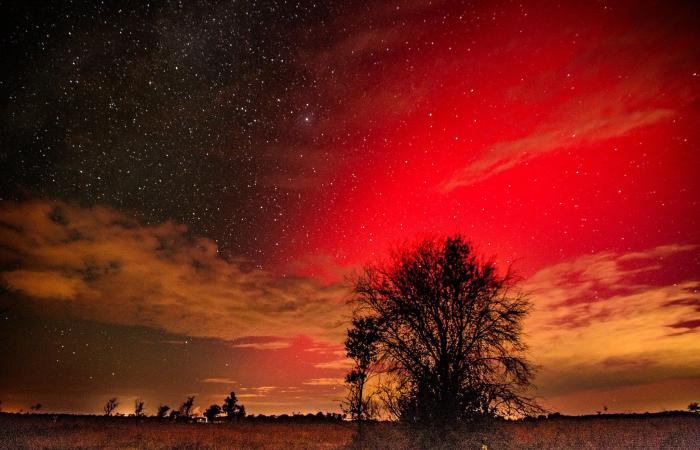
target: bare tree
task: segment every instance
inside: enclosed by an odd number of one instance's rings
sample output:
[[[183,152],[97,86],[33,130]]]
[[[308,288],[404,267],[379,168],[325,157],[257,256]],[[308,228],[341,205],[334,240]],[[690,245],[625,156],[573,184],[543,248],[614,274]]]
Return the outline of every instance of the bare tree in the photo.
[[[103,408],[103,410],[106,416],[112,416],[119,404],[118,399],[115,397],[108,400]]]
[[[193,409],[195,396],[191,396],[187,398],[187,399],[182,405],[180,409],[180,415],[186,419],[190,419]]]
[[[162,404],[158,406],[156,414],[156,417],[160,419],[164,418],[167,414],[170,409],[170,407]]]
[[[144,401],[139,398],[136,398],[134,404],[134,413],[135,417],[143,417],[144,415]]]
[[[539,411],[536,403],[527,395],[533,371],[525,356],[526,347],[522,341],[522,322],[529,310],[529,300],[515,288],[515,278],[509,273],[500,276],[494,262],[485,262],[476,255],[471,244],[458,235],[442,239],[427,239],[395,251],[386,263],[367,266],[354,283],[354,326],[348,333],[348,340],[356,333],[362,334],[362,320],[371,320],[377,327],[375,342],[377,358],[397,389],[385,390],[394,393],[390,403],[398,417],[409,421],[425,423],[451,423],[497,416],[521,416]]]

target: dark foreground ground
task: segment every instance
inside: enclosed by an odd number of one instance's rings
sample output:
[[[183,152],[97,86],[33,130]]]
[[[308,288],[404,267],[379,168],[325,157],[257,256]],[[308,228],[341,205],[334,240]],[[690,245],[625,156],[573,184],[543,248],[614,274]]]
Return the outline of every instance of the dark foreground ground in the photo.
[[[503,449],[700,449],[700,416],[660,417],[633,417],[574,419],[549,419],[526,422],[499,423],[477,432],[457,431],[448,436],[444,433],[422,435],[395,424],[381,423],[366,426],[362,439],[358,439],[356,426],[345,423],[264,423],[244,422],[229,424],[182,424],[124,418],[110,419],[95,417],[38,415],[0,415],[0,448],[5,449],[292,449],[397,449],[424,448]]]

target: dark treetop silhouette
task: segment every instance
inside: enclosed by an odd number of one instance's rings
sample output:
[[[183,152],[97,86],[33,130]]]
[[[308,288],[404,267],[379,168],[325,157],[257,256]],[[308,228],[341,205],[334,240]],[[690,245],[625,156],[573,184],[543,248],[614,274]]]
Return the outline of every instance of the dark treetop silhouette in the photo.
[[[194,402],[195,396],[189,396],[185,402],[184,402],[180,408],[180,413],[183,418],[188,419],[189,419],[192,414],[192,413],[194,406]]]
[[[239,404],[235,392],[231,392],[225,399],[221,409],[226,415],[229,419],[238,418],[242,418],[246,416],[245,408],[244,405]]]
[[[166,417],[167,414],[170,409],[170,407],[162,404],[158,406],[156,414],[156,417],[161,419]]]
[[[145,402],[139,398],[136,398],[134,402],[134,416],[137,417],[142,417],[145,415],[144,412]]]
[[[106,416],[111,416],[119,405],[118,398],[114,397],[108,400],[103,408],[103,410]]]
[[[354,283],[354,301],[356,308],[346,344],[347,353],[356,363],[346,380],[350,386],[349,410],[355,419],[368,418],[369,412],[363,409],[371,405],[371,394],[364,393],[366,380],[371,372],[382,374],[379,392],[389,413],[403,420],[422,423],[452,423],[498,416],[511,417],[532,414],[540,409],[532,399],[525,395],[531,386],[532,368],[524,354],[526,348],[522,340],[522,321],[529,311],[529,299],[515,288],[515,278],[509,273],[500,276],[494,263],[482,261],[475,253],[472,245],[459,235],[442,239],[427,239],[395,251],[387,263],[367,266]]]

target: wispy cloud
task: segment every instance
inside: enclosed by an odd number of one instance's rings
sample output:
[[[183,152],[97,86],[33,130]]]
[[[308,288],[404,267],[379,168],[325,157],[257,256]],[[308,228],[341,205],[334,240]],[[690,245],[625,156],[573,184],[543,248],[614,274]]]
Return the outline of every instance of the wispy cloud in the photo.
[[[244,398],[253,399],[258,398],[267,397],[274,391],[280,390],[275,386],[259,386],[257,387],[244,387],[240,388],[241,393],[237,394],[237,397]]]
[[[321,386],[341,386],[345,383],[343,378],[314,378],[316,379],[311,379],[303,383],[304,385]]]
[[[616,90],[595,96],[575,98],[554,113],[551,118],[529,133],[517,139],[498,142],[485,149],[482,154],[469,164],[452,175],[439,185],[439,191],[447,193],[457,188],[480,182],[523,163],[552,152],[570,147],[589,145],[608,139],[622,136],[633,130],[671,118],[674,114],[674,110],[630,104],[625,97],[629,96],[629,86],[623,82]]]
[[[558,396],[589,389],[611,389],[618,386],[650,383],[675,378],[700,378],[700,341],[695,323],[700,319],[700,280],[697,276],[670,278],[668,270],[682,266],[686,257],[698,248],[693,245],[667,245],[634,252],[603,252],[547,267],[528,279],[527,288],[532,292],[535,308],[527,324],[533,359],[542,367],[539,384],[543,396]]]
[[[236,381],[230,378],[207,378],[202,380],[202,382],[207,383],[220,384],[231,385],[236,384]]]
[[[352,367],[352,361],[347,358],[341,358],[333,361],[315,364],[314,367],[321,369],[329,369],[342,370],[346,370]]]
[[[237,348],[246,348],[262,350],[277,350],[289,348],[290,345],[288,341],[275,341],[271,342],[248,343],[238,344],[232,345]]]
[[[448,193],[458,188],[475,184],[548,154],[563,150],[587,151],[591,146],[601,145],[608,140],[628,136],[643,129],[678,117],[697,100],[697,94],[688,90],[687,79],[680,74],[691,69],[686,55],[682,49],[670,46],[666,52],[649,55],[645,58],[628,56],[643,53],[648,46],[662,39],[673,39],[664,34],[668,30],[655,30],[645,34],[621,30],[617,37],[604,40],[592,39],[575,54],[552,63],[549,68],[504,88],[502,97],[497,100],[507,108],[511,105],[516,109],[528,104],[537,120],[520,117],[520,123],[501,124],[505,134],[501,138],[497,136],[475,148],[465,148],[473,157],[438,184],[437,192]],[[610,60],[620,59],[611,71]],[[515,39],[513,48],[519,48],[520,38]],[[510,120],[506,112],[502,120]],[[509,128],[518,132],[509,134]]]

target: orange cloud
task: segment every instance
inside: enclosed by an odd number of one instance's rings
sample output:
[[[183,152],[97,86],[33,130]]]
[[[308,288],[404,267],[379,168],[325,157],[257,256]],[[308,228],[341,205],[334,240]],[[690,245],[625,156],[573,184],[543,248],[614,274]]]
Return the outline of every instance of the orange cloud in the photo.
[[[541,367],[538,383],[543,397],[569,397],[586,390],[612,391],[622,386],[652,384],[674,378],[700,379],[700,341],[697,327],[678,332],[678,326],[700,319],[700,278],[696,277],[654,284],[643,281],[674,264],[682,264],[682,258],[698,247],[691,245],[669,245],[652,248],[646,251],[625,253],[607,252],[585,256],[543,269],[528,280],[525,288],[533,294],[534,310],[527,323],[532,357]],[[620,401],[625,400],[621,390]]]
[[[22,203],[4,203],[0,209],[0,262],[11,269],[0,273],[0,279],[9,290],[49,306],[62,303],[68,305],[71,313],[82,318],[124,325],[141,325],[196,337],[213,337],[230,340],[253,336],[276,336],[273,341],[240,340],[238,346],[277,348],[288,345],[283,341],[295,335],[305,334],[318,339],[341,342],[342,338],[347,290],[340,284],[323,285],[311,278],[299,277],[278,278],[262,270],[246,270],[244,260],[226,261],[218,255],[214,241],[188,235],[186,227],[172,222],[144,225],[108,207],[84,208],[61,201],[36,200]]]
[[[321,386],[344,386],[344,382],[345,382],[343,378],[315,378],[307,381],[303,383],[304,385]]]
[[[230,385],[236,384],[236,381],[230,378],[207,378],[202,380],[203,384],[204,383],[223,384]]]
[[[74,298],[82,292],[84,293],[90,290],[82,280],[68,277],[59,272],[46,270],[42,271],[36,271],[19,269],[3,274],[3,278],[7,285],[12,290],[18,291],[28,296],[43,299],[57,298],[66,300]]]

